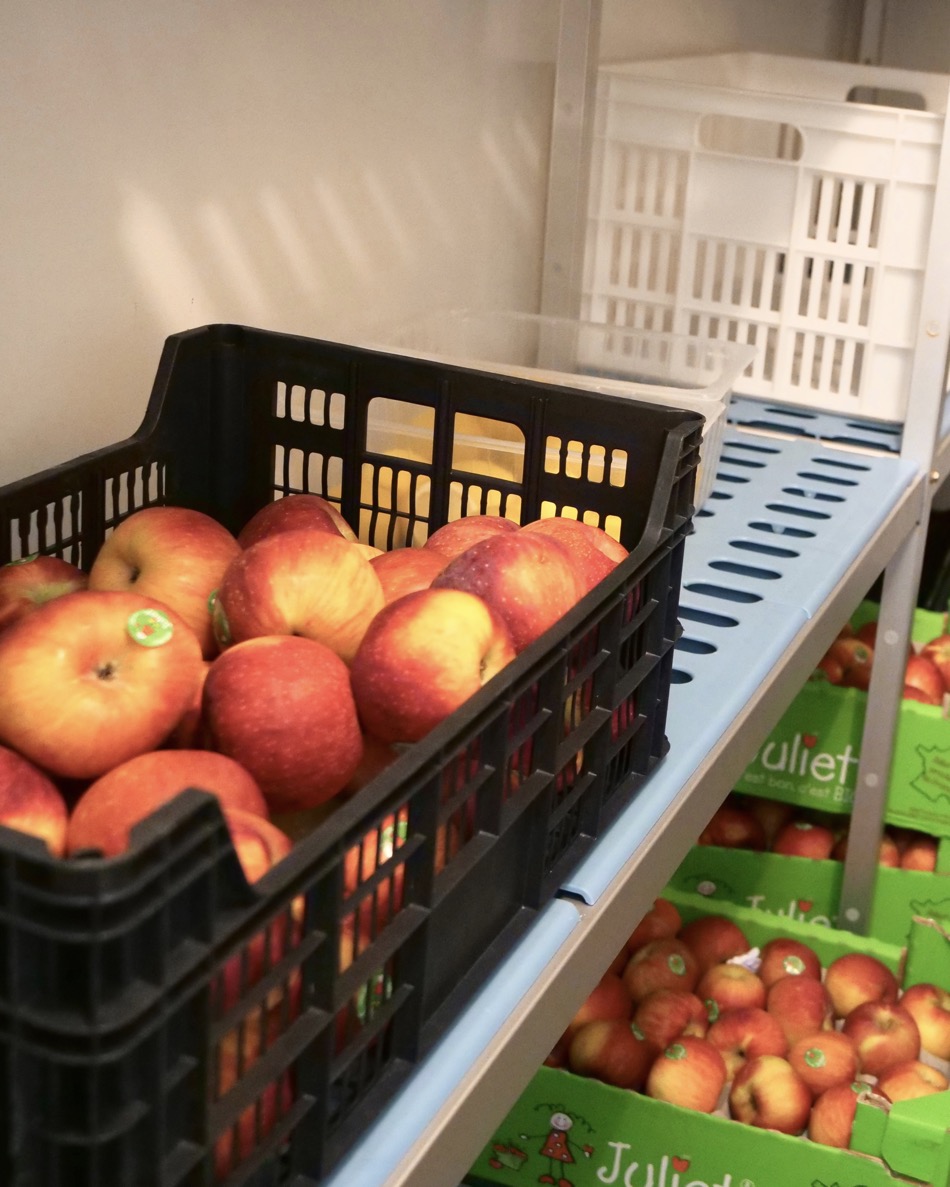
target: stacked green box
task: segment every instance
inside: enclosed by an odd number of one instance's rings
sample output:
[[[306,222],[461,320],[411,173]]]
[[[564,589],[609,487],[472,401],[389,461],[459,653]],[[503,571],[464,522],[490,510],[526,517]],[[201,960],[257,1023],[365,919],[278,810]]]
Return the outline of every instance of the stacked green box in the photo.
[[[806,683],[737,782],[735,789],[808,808],[849,814],[853,804],[868,694],[861,690],[812,679]],[[886,813],[887,823],[925,831],[937,836],[950,836],[950,722],[940,707],[903,699],[896,730]],[[938,613],[916,610],[911,639],[920,644],[944,632],[944,617]],[[864,602],[852,620],[855,626],[876,617],[878,607]]]
[[[554,1184],[558,1187],[719,1187],[893,1187],[897,1184],[946,1185],[950,1180],[950,1092],[886,1107],[869,1099],[859,1101],[850,1152],[823,1146],[803,1138],[751,1127],[722,1116],[693,1112],[553,1068],[541,1067],[472,1167],[472,1181],[518,1187],[525,1183]],[[793,935],[814,947],[825,964],[843,952],[858,950],[876,955],[896,971],[903,969],[905,985],[924,978],[950,985],[950,940],[941,929],[920,920],[913,926],[909,950],[788,918],[779,920],[760,911],[725,905],[722,910],[742,926],[752,943],[760,945],[773,936]],[[709,910],[701,896],[672,894],[685,920]]]

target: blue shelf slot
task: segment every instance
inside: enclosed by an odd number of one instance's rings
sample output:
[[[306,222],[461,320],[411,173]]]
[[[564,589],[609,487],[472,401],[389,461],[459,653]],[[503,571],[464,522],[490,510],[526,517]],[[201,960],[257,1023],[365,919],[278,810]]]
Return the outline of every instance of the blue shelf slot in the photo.
[[[727,429],[712,494],[686,543],[680,604],[683,633],[675,659],[667,722],[670,751],[630,806],[595,845],[561,889],[591,905],[596,902],[724,732],[873,537],[901,495],[919,475],[915,466],[892,455],[864,454],[833,448],[813,438],[777,439],[734,426]]]

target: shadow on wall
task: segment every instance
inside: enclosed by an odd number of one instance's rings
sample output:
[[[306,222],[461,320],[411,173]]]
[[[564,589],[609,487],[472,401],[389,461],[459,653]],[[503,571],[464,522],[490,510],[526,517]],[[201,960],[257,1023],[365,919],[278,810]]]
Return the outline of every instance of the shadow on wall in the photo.
[[[248,0],[205,4],[107,0],[92,13],[8,0],[0,17],[0,123],[5,143],[5,175],[0,195],[4,274],[15,279],[4,297],[0,353],[0,484],[125,435],[138,425],[165,335],[193,325],[232,320],[295,332],[354,340],[374,325],[422,308],[458,305],[529,308],[537,301],[553,76],[552,62],[517,52],[498,54],[500,10],[494,0],[460,6],[441,0],[382,6],[367,0],[292,1],[263,7]],[[534,7],[539,26],[556,18],[556,3]],[[42,407],[46,433],[37,441],[37,407]]]

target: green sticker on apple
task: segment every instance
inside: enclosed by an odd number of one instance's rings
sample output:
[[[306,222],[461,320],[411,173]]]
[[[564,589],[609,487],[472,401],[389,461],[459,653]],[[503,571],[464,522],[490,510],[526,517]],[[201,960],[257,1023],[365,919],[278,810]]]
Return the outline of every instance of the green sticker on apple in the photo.
[[[715,999],[707,998],[704,1003],[707,1011],[707,1017],[710,1023],[717,1020],[720,1014],[718,1002]]]
[[[794,955],[788,955],[783,962],[783,967],[787,975],[801,975],[805,970],[805,964],[801,957]]]
[[[230,645],[232,641],[230,626],[226,614],[218,596],[218,590],[214,589],[208,597],[208,607],[211,615],[212,629],[216,641],[222,650]]]
[[[680,1060],[687,1057],[687,1050],[682,1043],[676,1042],[667,1047],[664,1053],[665,1057],[674,1060]]]
[[[678,953],[669,955],[667,963],[670,971],[677,975],[682,976],[686,970],[686,964],[684,958]]]
[[[807,1065],[811,1068],[820,1068],[824,1066],[826,1061],[824,1052],[819,1047],[814,1047],[808,1049],[805,1053],[804,1058]]]
[[[136,643],[146,647],[159,647],[170,641],[174,632],[173,624],[166,614],[159,610],[150,608],[136,611],[129,616],[126,626],[128,634]]]
[[[26,564],[34,561],[41,555],[37,552],[35,552],[26,556],[8,561],[4,567]]]

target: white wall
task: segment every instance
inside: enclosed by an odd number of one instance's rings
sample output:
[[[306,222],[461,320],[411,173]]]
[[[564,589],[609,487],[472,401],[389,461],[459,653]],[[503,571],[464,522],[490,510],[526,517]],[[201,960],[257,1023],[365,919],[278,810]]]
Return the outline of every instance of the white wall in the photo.
[[[367,327],[424,307],[459,306],[537,307],[557,6],[549,2],[510,5],[503,0],[100,0],[2,0],[0,27],[0,484],[121,438],[138,427],[165,335],[218,320],[353,340]]]
[[[535,309],[538,302],[558,0],[16,0],[2,0],[0,21],[0,484],[123,437],[139,423],[165,336],[207,322],[235,321],[298,333],[357,340],[373,326],[419,310],[458,306]],[[836,57],[849,33],[850,0],[604,0],[605,56],[650,56],[707,49],[756,48]]]

